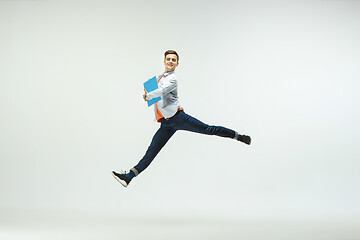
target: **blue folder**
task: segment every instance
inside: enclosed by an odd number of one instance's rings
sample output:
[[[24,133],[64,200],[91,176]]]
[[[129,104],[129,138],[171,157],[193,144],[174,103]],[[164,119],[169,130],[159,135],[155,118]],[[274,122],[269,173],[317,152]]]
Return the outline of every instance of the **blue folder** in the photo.
[[[151,92],[157,89],[158,87],[157,80],[155,76],[154,77],[150,79],[144,83],[144,88],[149,92]],[[158,98],[154,98],[148,101],[147,100],[148,106],[150,106],[161,100],[161,97],[156,97]]]

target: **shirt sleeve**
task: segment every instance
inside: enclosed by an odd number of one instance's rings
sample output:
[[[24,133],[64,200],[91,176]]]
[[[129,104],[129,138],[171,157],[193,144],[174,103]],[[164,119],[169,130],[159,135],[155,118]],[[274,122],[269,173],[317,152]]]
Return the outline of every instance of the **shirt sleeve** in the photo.
[[[150,92],[146,95],[146,99],[149,100],[162,96],[175,90],[176,88],[177,90],[177,81],[175,76],[174,76],[169,79],[165,79],[165,80],[162,85],[162,86],[155,90],[151,92]]]

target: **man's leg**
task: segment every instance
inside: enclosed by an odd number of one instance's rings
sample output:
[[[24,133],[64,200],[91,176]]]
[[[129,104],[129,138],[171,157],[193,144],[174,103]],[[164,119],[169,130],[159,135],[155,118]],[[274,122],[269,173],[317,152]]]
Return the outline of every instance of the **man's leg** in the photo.
[[[127,187],[127,186],[132,179],[132,178],[136,176],[146,169],[167,142],[176,131],[172,126],[171,124],[167,123],[161,123],[161,126],[155,134],[152,140],[150,145],[147,150],[144,156],[135,167],[131,169],[129,173],[125,174],[121,173],[120,174],[113,171],[113,175],[123,186]]]
[[[130,170],[134,172],[136,176],[146,169],[150,164],[163,147],[176,131],[170,124],[162,123],[161,122],[161,126],[159,129],[155,134],[152,140],[150,145],[147,150],[144,156],[135,167]]]
[[[247,144],[251,144],[251,139],[249,136],[243,135],[238,134],[237,132],[231,129],[223,127],[224,126],[215,126],[206,124],[193,117],[189,115],[184,112],[183,112],[179,114],[173,119],[175,127],[178,130],[183,130],[195,132],[203,134],[211,135],[215,135],[223,137],[232,138],[243,142]]]

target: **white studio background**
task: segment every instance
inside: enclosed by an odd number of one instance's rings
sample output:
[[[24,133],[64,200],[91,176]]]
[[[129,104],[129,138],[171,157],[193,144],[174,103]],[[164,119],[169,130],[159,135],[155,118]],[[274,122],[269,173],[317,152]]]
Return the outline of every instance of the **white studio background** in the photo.
[[[81,213],[122,216],[169,216],[173,215],[237,219],[360,219],[360,126],[360,44],[360,1],[350,1],[120,1],[0,0],[0,205],[5,219],[22,212]],[[128,189],[123,188],[111,177],[110,170],[131,169],[144,154],[158,125],[153,119],[153,109],[147,107],[142,98],[142,83],[163,70],[163,52],[169,49],[176,49],[181,57],[177,72],[180,100],[186,112],[209,124],[222,125],[252,136],[253,142],[250,147],[231,140],[178,131],[146,171],[133,180]]]

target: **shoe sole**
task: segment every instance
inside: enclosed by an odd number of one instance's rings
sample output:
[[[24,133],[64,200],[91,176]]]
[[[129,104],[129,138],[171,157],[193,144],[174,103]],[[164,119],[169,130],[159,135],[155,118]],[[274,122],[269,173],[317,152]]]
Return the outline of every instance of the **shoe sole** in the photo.
[[[119,178],[112,172],[112,176],[123,186],[126,188],[128,186],[126,182],[123,180]]]

